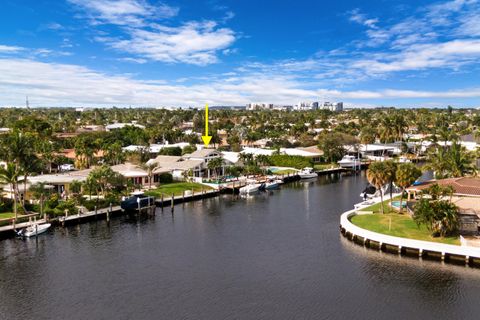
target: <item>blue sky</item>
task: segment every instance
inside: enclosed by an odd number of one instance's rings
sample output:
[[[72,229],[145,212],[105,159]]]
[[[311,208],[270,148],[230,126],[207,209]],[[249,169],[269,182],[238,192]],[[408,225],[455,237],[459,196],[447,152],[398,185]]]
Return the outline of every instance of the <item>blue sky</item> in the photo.
[[[343,101],[349,106],[368,107],[373,106],[430,107],[452,105],[458,107],[480,107],[480,0],[414,1],[371,0],[367,1],[266,1],[173,0],[169,1],[139,0],[2,0],[0,15],[0,105],[23,105],[27,94],[33,106],[200,106],[206,103],[217,105],[241,105],[251,102],[268,102],[280,104],[294,104],[300,101]]]

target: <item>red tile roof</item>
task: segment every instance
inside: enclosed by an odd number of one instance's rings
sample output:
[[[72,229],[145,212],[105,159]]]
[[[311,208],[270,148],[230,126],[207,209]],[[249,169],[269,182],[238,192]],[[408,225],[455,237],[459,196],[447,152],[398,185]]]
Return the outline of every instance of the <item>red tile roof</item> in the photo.
[[[480,196],[480,177],[461,177],[459,178],[453,178],[427,181],[419,185],[412,186],[406,189],[412,191],[420,191],[427,188],[436,183],[442,186],[450,186],[454,189],[454,194],[463,195],[476,196]]]

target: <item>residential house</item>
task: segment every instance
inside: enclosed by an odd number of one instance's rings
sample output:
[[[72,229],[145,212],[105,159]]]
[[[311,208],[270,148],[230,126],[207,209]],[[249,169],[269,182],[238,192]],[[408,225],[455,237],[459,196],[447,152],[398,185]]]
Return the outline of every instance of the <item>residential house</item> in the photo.
[[[406,189],[408,197],[408,201],[412,201],[420,195],[422,191],[435,184],[442,186],[450,186],[453,190],[453,194],[450,200],[459,208],[460,228],[460,232],[463,234],[476,234],[480,233],[480,177],[460,177],[458,178],[453,178],[434,180],[430,180],[417,185],[413,185]]]
[[[154,164],[158,167],[153,172],[156,174],[155,178],[158,179],[158,175],[167,172],[171,174],[175,180],[183,180],[187,174],[190,175],[190,174],[194,177],[200,177],[204,169],[204,160],[186,160],[179,156],[172,156],[160,155],[155,158],[148,161],[146,165]]]
[[[212,170],[208,168],[208,163],[214,159],[221,158],[224,160],[224,164],[222,167],[222,175],[226,174],[225,173],[225,165],[232,165],[229,161],[224,159],[221,152],[214,149],[201,149],[189,154],[184,155],[183,158],[187,160],[196,160],[202,162],[202,170],[200,173],[200,177],[206,177],[210,178],[213,174]]]

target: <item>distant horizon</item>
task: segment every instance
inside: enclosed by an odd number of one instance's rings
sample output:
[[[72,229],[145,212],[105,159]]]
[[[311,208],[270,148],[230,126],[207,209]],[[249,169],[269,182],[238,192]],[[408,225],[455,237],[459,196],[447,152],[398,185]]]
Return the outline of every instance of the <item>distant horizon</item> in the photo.
[[[204,108],[204,105],[198,106],[176,106],[172,107],[166,106],[124,106],[117,106],[113,105],[111,106],[93,105],[89,106],[85,105],[78,105],[74,106],[31,106],[28,108],[25,106],[0,106],[0,108],[9,109],[51,109],[75,109],[79,108],[94,109],[129,109],[127,108],[136,109],[156,109],[179,110],[193,110],[197,109],[200,110]],[[436,109],[441,110],[448,109],[448,107],[459,110],[480,110],[480,106],[456,106],[452,105],[440,106],[427,106],[429,107],[421,106],[378,106],[360,107],[344,105],[344,110],[367,109],[431,109],[435,110]],[[246,105],[209,105],[209,108],[214,110],[217,109],[229,108],[240,109],[245,109]],[[293,112],[305,112],[314,111],[316,110],[290,110]],[[292,106],[287,104],[279,104],[278,106]],[[253,110],[252,112],[259,111],[257,110]],[[276,111],[275,109],[270,111]]]

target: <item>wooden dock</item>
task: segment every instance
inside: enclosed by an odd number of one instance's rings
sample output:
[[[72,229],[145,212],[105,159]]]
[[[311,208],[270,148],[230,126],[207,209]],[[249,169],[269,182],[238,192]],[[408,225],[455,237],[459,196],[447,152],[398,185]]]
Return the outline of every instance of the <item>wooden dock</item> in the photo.
[[[333,174],[337,173],[341,173],[349,171],[350,170],[345,168],[339,167],[334,167],[336,168],[332,168],[320,170],[315,171],[319,176],[322,175]]]
[[[8,233],[12,232],[13,233],[16,229],[20,229],[25,228],[31,225],[32,223],[31,221],[15,223],[15,225],[12,220],[12,224],[10,224],[5,226],[1,226],[0,229],[0,233],[6,232]],[[40,219],[36,220],[36,223],[44,223],[47,221],[44,219]]]
[[[76,222],[81,222],[81,220],[87,221],[95,218],[100,219],[106,219],[108,222],[112,215],[117,214],[123,212],[120,206],[113,206],[96,210],[81,213],[79,210],[79,214],[71,215],[66,214],[65,216],[58,218],[58,222],[63,225],[70,224]]]

